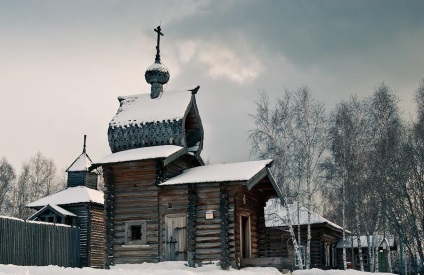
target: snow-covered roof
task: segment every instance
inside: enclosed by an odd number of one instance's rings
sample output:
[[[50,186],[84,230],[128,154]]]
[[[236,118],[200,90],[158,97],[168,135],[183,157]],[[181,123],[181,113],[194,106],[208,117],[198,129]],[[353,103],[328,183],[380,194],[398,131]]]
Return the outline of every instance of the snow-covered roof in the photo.
[[[192,98],[192,93],[189,89],[182,91],[165,91],[162,95],[155,99],[151,99],[150,94],[143,94],[117,97],[120,102],[120,106],[116,114],[110,122],[110,127],[123,127],[131,125],[142,125],[146,123],[150,123],[166,121],[179,120],[183,118]]]
[[[390,247],[394,247],[395,240],[393,235],[389,235],[385,236],[381,235],[376,235],[376,244],[381,248],[382,244],[384,240]],[[353,246],[354,248],[358,248],[358,240],[357,236],[346,236],[346,247],[352,247],[352,237],[353,239]],[[366,236],[359,236],[361,244],[361,247],[366,248],[368,247],[368,243],[367,238]],[[337,244],[336,248],[343,248],[343,242],[341,239]],[[373,236],[370,236],[370,241],[372,245],[373,242]]]
[[[45,206],[30,217],[27,219],[29,220],[33,219],[32,218],[37,216],[43,212],[50,207],[56,211],[64,216],[71,216],[75,217],[78,216],[71,212],[66,210],[59,206],[54,204],[49,204]]]
[[[92,162],[88,155],[86,153],[82,153],[70,166],[66,171],[69,172],[75,172],[84,171],[88,171],[88,168],[91,166]]]
[[[185,152],[184,148],[180,146],[170,145],[163,145],[161,146],[157,146],[132,149],[111,154],[94,163],[95,165],[99,165],[109,163],[115,163],[132,161],[153,159],[160,158],[166,158],[171,156],[171,155]]]
[[[170,185],[192,183],[217,182],[236,181],[247,181],[249,180],[261,171],[268,165],[273,161],[271,160],[261,160],[259,161],[253,161],[236,163],[208,165],[192,168],[185,170],[182,174],[170,179],[164,182],[159,185]]]
[[[272,199],[267,202],[265,207],[266,227],[289,226],[289,221],[286,207],[281,204],[279,199]],[[301,205],[299,205],[295,202],[287,205],[289,214],[291,219],[292,225],[304,225],[308,224],[308,214],[309,210]],[[342,229],[342,227],[326,219],[318,214],[311,211],[311,219],[310,223],[313,224],[327,223],[337,229]]]
[[[48,205],[48,204],[53,205],[66,205],[70,204],[90,202],[104,205],[104,196],[103,192],[82,186],[78,186],[76,187],[68,188],[66,189],[33,202],[27,205],[27,207],[40,207]]]

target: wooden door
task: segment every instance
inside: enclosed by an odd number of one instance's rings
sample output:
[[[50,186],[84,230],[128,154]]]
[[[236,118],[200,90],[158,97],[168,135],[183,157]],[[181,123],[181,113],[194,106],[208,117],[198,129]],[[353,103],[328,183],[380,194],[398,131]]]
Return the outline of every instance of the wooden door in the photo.
[[[180,214],[178,215],[165,215],[165,259],[167,261],[187,261],[187,219],[186,214]]]

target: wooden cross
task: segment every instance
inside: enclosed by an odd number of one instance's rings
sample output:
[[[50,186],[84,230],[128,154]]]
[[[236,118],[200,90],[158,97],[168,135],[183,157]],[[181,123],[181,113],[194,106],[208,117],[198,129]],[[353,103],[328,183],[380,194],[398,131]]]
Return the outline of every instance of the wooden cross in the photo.
[[[160,36],[161,36],[165,35],[161,32],[161,27],[159,26],[153,31],[157,32],[158,36],[157,37],[157,47],[156,45],[157,52],[155,60],[155,62],[160,63],[160,47],[159,49],[160,43]]]

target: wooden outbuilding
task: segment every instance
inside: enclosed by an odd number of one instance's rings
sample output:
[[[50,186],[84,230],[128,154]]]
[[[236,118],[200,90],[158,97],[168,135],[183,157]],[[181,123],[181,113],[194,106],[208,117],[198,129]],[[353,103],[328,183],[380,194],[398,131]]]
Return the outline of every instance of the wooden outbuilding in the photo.
[[[105,256],[104,193],[98,190],[98,173],[94,170],[89,170],[92,163],[85,149],[85,137],[83,152],[71,165],[67,170],[68,175],[67,180],[67,188],[61,191],[45,197],[31,203],[26,206],[38,211],[27,220],[40,221],[54,223],[59,223],[78,226],[80,230],[79,238],[80,242],[79,267],[87,267],[104,268]]]
[[[336,245],[342,236],[343,232],[342,227],[309,210],[296,202],[290,203],[284,206],[279,202],[271,199],[268,203],[265,211],[266,215],[266,242],[267,252],[266,256],[271,257],[281,257],[285,259],[283,268],[287,269],[294,270],[299,268],[299,262],[295,254],[292,237],[288,227],[291,222],[296,238],[298,242],[303,264],[305,264],[305,260],[307,241],[308,212],[311,213],[310,225],[311,223],[310,268],[331,269],[337,267],[337,260]],[[299,236],[299,227],[300,229],[300,241],[298,240]]]
[[[375,245],[378,257],[378,268],[379,272],[391,272],[391,258],[390,254],[394,252],[391,251],[397,251],[397,245],[395,239],[393,235],[389,235],[385,236],[379,234],[375,236],[370,236],[369,239],[365,236],[359,236],[359,240],[361,244],[363,265],[364,265],[364,271],[370,271],[370,261],[368,253],[370,252],[369,248],[375,241]],[[360,271],[359,245],[358,240],[358,236],[346,236],[346,260],[349,264],[349,267]],[[341,269],[343,268],[343,260],[342,256],[343,250],[343,242],[341,239],[337,244],[337,267]],[[369,246],[368,240],[370,244]]]

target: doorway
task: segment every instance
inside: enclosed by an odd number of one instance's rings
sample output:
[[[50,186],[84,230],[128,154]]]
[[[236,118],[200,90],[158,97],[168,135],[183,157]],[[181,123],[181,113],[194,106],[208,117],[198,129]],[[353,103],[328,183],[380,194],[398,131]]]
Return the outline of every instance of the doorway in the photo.
[[[250,221],[250,217],[248,216],[241,216],[240,221],[240,230],[241,236],[240,240],[241,250],[241,258],[251,258],[251,238]]]
[[[174,214],[172,215],[165,215],[165,261],[187,261],[187,219],[186,214]]]

